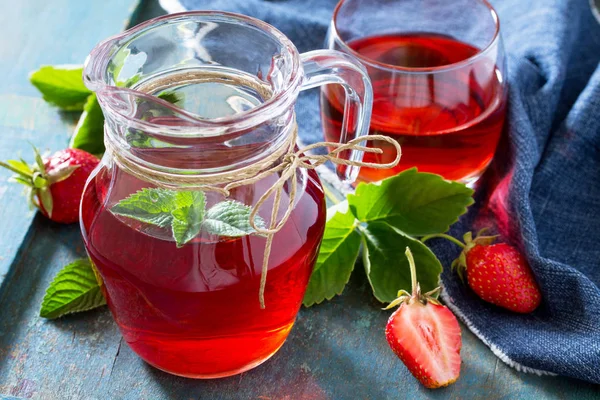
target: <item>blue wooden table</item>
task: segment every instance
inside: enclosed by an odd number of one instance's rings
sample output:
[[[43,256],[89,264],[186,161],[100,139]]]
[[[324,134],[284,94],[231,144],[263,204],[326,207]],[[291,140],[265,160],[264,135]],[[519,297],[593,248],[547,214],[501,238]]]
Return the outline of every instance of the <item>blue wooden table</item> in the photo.
[[[211,381],[197,381],[171,376],[146,365],[125,345],[106,308],[53,321],[38,318],[38,310],[46,287],[61,267],[85,254],[77,226],[56,225],[29,210],[19,187],[6,182],[9,172],[0,172],[0,398],[67,399],[401,399],[439,398],[462,399],[478,398],[495,399],[589,399],[600,398],[600,387],[560,377],[541,377],[520,373],[507,367],[463,326],[463,363],[460,381],[448,388],[431,391],[420,386],[388,348],[383,331],[389,312],[382,312],[370,293],[365,278],[357,273],[342,296],[329,303],[300,311],[297,323],[284,347],[266,364],[239,376]],[[27,157],[31,151],[26,140],[53,151],[65,147],[73,129],[74,117],[47,106],[27,80],[28,72],[43,64],[81,63],[94,45],[101,39],[118,32],[132,20],[137,22],[162,12],[154,1],[138,3],[134,0],[0,0],[0,10],[0,160],[21,154]]]

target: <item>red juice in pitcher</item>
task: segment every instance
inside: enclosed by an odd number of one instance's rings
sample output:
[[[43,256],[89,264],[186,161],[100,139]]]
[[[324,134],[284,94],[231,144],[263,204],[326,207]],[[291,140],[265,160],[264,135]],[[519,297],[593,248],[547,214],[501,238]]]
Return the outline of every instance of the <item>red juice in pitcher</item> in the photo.
[[[110,308],[126,342],[146,361],[165,371],[182,376],[208,378],[231,375],[252,368],[270,357],[283,343],[293,325],[311,274],[324,224],[324,206],[321,191],[314,171],[308,172],[307,191],[299,200],[291,218],[275,238],[270,260],[265,296],[266,309],[260,309],[258,294],[265,239],[257,236],[226,238],[203,235],[179,249],[168,231],[119,217],[110,212],[110,205],[104,206],[109,189],[113,198],[123,198],[143,187],[144,183],[113,166],[111,170],[104,168],[89,183],[82,200],[82,225],[86,233],[84,238],[89,255],[103,278],[103,288]],[[250,188],[244,187],[231,195],[250,200],[270,183],[268,179]]]
[[[154,189],[151,175],[142,179],[118,163],[117,148],[107,152],[99,170],[92,174],[82,197],[82,231],[87,251],[102,278],[105,297],[125,340],[133,350],[149,363],[163,370],[177,375],[199,378],[215,378],[243,372],[263,362],[278,350],[291,330],[315,262],[324,228],[325,216],[323,193],[316,172],[303,170],[296,171],[304,191],[298,191],[290,218],[274,236],[268,264],[268,278],[264,291],[265,309],[259,302],[260,281],[266,240],[261,234],[232,237],[214,234],[203,229],[191,240],[183,244],[175,242],[172,226],[161,226],[115,212],[115,206],[143,190]],[[257,81],[231,71],[210,72],[197,70],[179,74],[169,74],[140,86],[138,90],[163,98],[202,115],[223,116],[254,108],[270,96],[268,89]],[[170,138],[169,146],[156,148],[140,138],[139,132],[130,132],[126,139],[137,146],[136,154],[146,159],[179,168],[192,167],[196,161],[204,166],[222,165],[224,160],[232,160],[254,150],[256,146],[251,142],[236,150],[219,140],[194,146],[185,146],[186,138]],[[251,205],[255,205],[260,196],[276,182],[277,173],[255,182],[233,188],[226,200]],[[153,109],[144,111],[147,122],[179,126],[182,120]],[[205,212],[224,199],[222,194],[205,191]],[[174,194],[186,189],[182,187],[175,190],[158,188]],[[283,191],[281,204],[288,202],[287,192]],[[270,209],[273,205],[271,200],[260,209]],[[289,129],[296,129],[293,122]]]

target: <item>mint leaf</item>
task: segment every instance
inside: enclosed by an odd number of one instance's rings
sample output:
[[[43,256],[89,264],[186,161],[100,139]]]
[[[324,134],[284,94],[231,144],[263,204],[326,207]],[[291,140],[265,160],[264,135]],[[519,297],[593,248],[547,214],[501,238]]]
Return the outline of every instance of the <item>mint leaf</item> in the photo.
[[[244,236],[255,232],[250,223],[249,219],[252,208],[240,202],[232,200],[227,200],[216,204],[210,208],[206,214],[203,226],[210,233],[216,235],[234,237]],[[260,228],[265,228],[265,221],[257,215],[256,220],[256,225]]]
[[[175,209],[192,206],[199,200],[204,206],[205,202],[204,193],[201,191],[171,191],[173,194],[173,209]]]
[[[385,222],[409,235],[420,236],[430,234],[446,232],[451,224],[457,221],[458,217],[466,212],[468,206],[473,203],[472,195],[473,191],[462,184],[445,180],[439,175],[419,172],[414,168],[405,171],[393,177],[384,180],[377,184],[359,184],[354,195],[348,195],[348,201],[353,212],[361,222],[373,222],[378,221]]]
[[[188,192],[177,192],[172,190],[157,188],[144,188],[117,203],[109,210],[114,214],[138,220],[143,222],[161,227],[165,227],[170,226],[173,218],[172,212],[178,208],[191,206],[191,197]]]
[[[93,154],[101,154],[105,152],[104,141],[104,118],[103,113],[98,102],[95,94],[91,94],[87,99],[84,109],[76,126],[75,131],[71,139],[69,147],[83,150]]]
[[[157,95],[157,97],[170,103],[176,105],[183,101],[184,95],[183,97],[183,93],[175,93],[177,92],[170,90],[166,90],[168,91],[164,91]]]
[[[163,148],[187,148],[187,146],[177,145],[164,141],[154,138],[150,136],[146,133],[140,130],[137,130],[130,128],[125,135],[125,139],[128,144],[132,147],[145,149],[148,148],[154,149]]]
[[[31,83],[43,94],[44,100],[65,110],[70,111],[77,111],[82,110],[91,91],[86,88],[83,82],[83,71],[82,67],[64,66],[43,66],[38,70],[31,73],[29,78]]]
[[[335,214],[327,222],[318,257],[303,300],[304,306],[308,307],[320,303],[326,299],[330,300],[336,295],[341,294],[351,275],[359,252],[361,241],[361,236],[356,230],[354,215],[346,208],[348,203],[344,202],[337,206],[329,208],[328,215],[331,209]],[[342,211],[345,204],[346,211]]]
[[[92,265],[88,259],[80,259],[64,267],[56,276],[48,288],[42,303],[40,312],[40,316],[44,318],[53,319],[71,313],[89,310],[106,304],[106,302],[97,279]]]
[[[408,236],[386,223],[377,221],[368,223],[367,227],[360,227],[363,234],[363,263],[375,297],[383,303],[389,303],[397,297],[398,290],[403,289],[411,292],[411,282],[410,269],[407,258],[403,255],[407,245],[411,250],[417,266],[417,279],[423,293],[438,288],[442,267],[439,261],[429,248],[419,241]]]
[[[199,190],[194,192],[178,192],[180,202],[189,200],[190,204],[177,209],[171,212],[173,218],[171,223],[173,235],[176,242],[177,247],[181,247],[198,235],[201,229],[205,211],[206,202],[204,193]]]

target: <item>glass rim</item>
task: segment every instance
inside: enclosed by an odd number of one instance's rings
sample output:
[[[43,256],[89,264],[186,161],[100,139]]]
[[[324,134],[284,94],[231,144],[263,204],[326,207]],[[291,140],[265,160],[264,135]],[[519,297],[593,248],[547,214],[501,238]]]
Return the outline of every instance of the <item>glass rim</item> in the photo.
[[[434,67],[405,67],[381,62],[363,55],[351,48],[346,41],[341,38],[337,24],[338,15],[342,7],[349,0],[340,0],[337,4],[334,10],[331,21],[331,31],[334,36],[334,40],[341,46],[342,50],[356,57],[363,63],[374,68],[411,74],[422,74],[448,71],[463,67],[473,63],[492,49],[499,40],[500,36],[500,21],[497,12],[488,0],[472,0],[482,4],[488,9],[495,25],[495,31],[492,37],[487,44],[477,51],[478,52],[466,59],[452,63]]]
[[[221,11],[200,10],[202,11],[189,11],[164,15],[148,20],[118,34],[105,39],[96,45],[87,57],[84,66],[84,82],[93,92],[133,93],[137,96],[147,98],[185,117],[186,122],[194,124],[183,126],[172,126],[146,122],[122,114],[109,103],[99,98],[99,102],[109,107],[111,111],[129,120],[136,125],[144,125],[146,129],[160,129],[161,133],[166,136],[192,138],[218,136],[235,131],[243,130],[260,124],[275,117],[294,103],[302,82],[303,73],[299,52],[291,40],[275,27],[261,20],[241,14]],[[186,110],[157,97],[137,90],[124,87],[119,87],[106,83],[106,68],[111,56],[111,50],[121,41],[157,27],[164,23],[172,23],[185,17],[192,17],[223,18],[249,25],[264,32],[281,44],[282,49],[286,49],[290,55],[292,64],[283,87],[266,100],[254,108],[228,116],[216,118],[203,118],[192,112]],[[198,132],[199,128],[209,128],[203,132]]]

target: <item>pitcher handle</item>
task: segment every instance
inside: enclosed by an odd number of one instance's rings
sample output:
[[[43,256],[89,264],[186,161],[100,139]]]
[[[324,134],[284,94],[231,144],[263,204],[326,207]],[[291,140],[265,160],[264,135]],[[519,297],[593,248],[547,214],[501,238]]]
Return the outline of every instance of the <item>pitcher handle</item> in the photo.
[[[340,143],[345,143],[355,138],[367,135],[369,131],[373,99],[373,92],[370,79],[364,66],[354,57],[338,51],[330,50],[317,50],[301,54],[304,71],[304,79],[301,90],[309,89],[326,84],[340,84],[345,90],[345,100],[344,113],[340,138]],[[361,167],[340,165],[337,169],[338,175],[342,181],[349,183],[355,182]],[[362,161],[364,152],[353,150],[346,154],[341,154],[338,156],[354,161]]]

